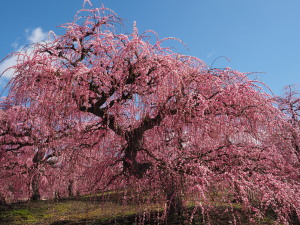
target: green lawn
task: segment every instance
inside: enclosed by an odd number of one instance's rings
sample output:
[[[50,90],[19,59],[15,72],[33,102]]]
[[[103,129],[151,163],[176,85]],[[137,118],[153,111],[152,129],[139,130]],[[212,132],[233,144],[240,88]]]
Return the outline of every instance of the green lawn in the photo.
[[[118,198],[121,198],[122,193],[106,193],[106,196],[99,195],[97,196],[84,196],[77,198],[64,199],[57,201],[44,201],[30,202],[16,203],[6,206],[0,206],[0,224],[23,225],[46,224],[121,224],[125,224],[127,219],[129,224],[133,224],[134,220],[139,216],[136,215],[142,215],[145,210],[154,212],[161,211],[161,207],[157,204],[135,204],[131,203],[123,204],[118,203]]]
[[[120,204],[119,200],[124,193],[118,192],[111,192],[104,195],[92,196],[82,196],[78,198],[71,198],[58,201],[42,201],[17,203],[6,206],[0,206],[0,225],[25,225],[48,224],[54,225],[65,224],[137,224],[141,224],[142,221],[146,221],[146,224],[164,224],[163,221],[158,221],[158,215],[161,215],[162,209],[162,205],[155,203],[140,203],[138,204],[130,201],[125,204]],[[218,210],[223,210],[228,206],[220,204],[211,216],[213,223],[217,225],[226,224],[232,224],[232,217],[230,213],[218,214]],[[258,221],[258,224],[273,224],[274,221],[270,218],[265,218],[262,220]],[[191,224],[204,224],[201,216],[198,216],[193,220]],[[249,224],[245,218],[240,218],[238,219],[243,222],[240,224]],[[234,210],[239,211],[241,210],[239,205],[234,205]],[[188,207],[192,210],[193,202],[189,202],[187,207]],[[145,209],[151,212],[150,215],[144,213]]]

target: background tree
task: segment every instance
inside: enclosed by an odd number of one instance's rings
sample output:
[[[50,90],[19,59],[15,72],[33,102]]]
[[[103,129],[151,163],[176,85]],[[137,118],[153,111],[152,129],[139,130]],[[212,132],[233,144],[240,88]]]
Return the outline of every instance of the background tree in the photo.
[[[285,88],[285,92],[283,96],[277,98],[278,106],[281,111],[287,116],[287,120],[290,126],[289,130],[291,131],[286,133],[291,135],[291,137],[287,139],[291,140],[293,148],[295,149],[298,155],[298,159],[300,156],[300,141],[299,137],[300,127],[300,98],[299,91],[297,91],[297,89],[296,85],[291,85],[286,87]]]
[[[55,155],[58,165],[65,174],[72,174],[72,181],[60,175],[54,183],[45,175],[43,189],[52,183],[61,192],[70,190],[70,184],[80,180],[78,174],[87,174],[88,181],[81,191],[102,191],[118,188],[130,193],[131,197],[141,202],[146,200],[142,194],[147,192],[153,201],[165,201],[165,214],[167,222],[177,224],[184,223],[186,200],[193,201],[195,212],[201,211],[205,222],[210,223],[209,211],[217,207],[217,203],[232,205],[239,202],[251,220],[261,217],[271,208],[276,214],[279,222],[288,223],[291,214],[295,213],[300,219],[299,166],[299,159],[285,157],[286,153],[292,156],[296,154],[294,148],[282,149],[277,147],[275,139],[282,131],[285,121],[279,110],[273,106],[273,100],[260,90],[254,81],[249,80],[245,74],[229,69],[210,69],[199,59],[174,53],[170,49],[161,46],[163,40],[157,40],[152,44],[151,39],[144,34],[140,35],[135,25],[132,34],[126,35],[117,31],[120,20],[113,11],[103,7],[94,9],[82,9],[76,14],[73,22],[61,26],[67,30],[64,35],[56,37],[51,41],[34,45],[28,54],[16,53],[19,57],[17,65],[13,66],[15,73],[9,84],[10,110],[17,107],[20,112],[26,112],[21,118],[22,122],[18,129],[24,130],[29,124],[31,133],[27,138],[24,131],[21,138],[31,145],[32,163],[47,162],[50,155]],[[1,136],[1,153],[26,151],[26,146],[19,146],[14,150],[4,130]],[[232,211],[232,221],[239,222],[237,212]],[[20,117],[16,118],[8,114],[8,121],[19,121]],[[219,198],[212,198],[212,192],[218,193]],[[62,179],[67,185],[57,186]],[[49,173],[57,174],[57,170],[53,169]]]

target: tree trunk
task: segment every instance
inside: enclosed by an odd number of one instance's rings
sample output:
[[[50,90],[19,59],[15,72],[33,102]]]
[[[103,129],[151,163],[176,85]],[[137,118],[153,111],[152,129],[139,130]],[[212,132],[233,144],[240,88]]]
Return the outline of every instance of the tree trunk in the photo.
[[[166,191],[167,203],[166,219],[168,225],[171,224],[184,224],[184,217],[183,213],[184,211],[180,185],[172,181],[171,184],[167,185]]]
[[[55,191],[54,194],[54,199],[55,201],[59,201],[61,198],[59,191]]]
[[[73,180],[69,180],[68,189],[68,195],[69,197],[73,197],[74,196],[73,193],[73,185],[74,181]]]
[[[31,183],[32,195],[30,199],[30,200],[35,201],[40,200],[40,196],[41,198],[39,191],[39,182],[40,176],[37,172],[35,175],[34,173]]]
[[[2,205],[6,205],[6,202],[5,197],[0,194],[0,207]]]
[[[127,146],[125,149],[125,154],[123,163],[125,171],[132,175],[136,176],[138,178],[142,178],[146,172],[150,169],[152,163],[148,162],[142,163],[138,162],[136,158],[137,156],[138,151],[142,148],[143,143],[142,142],[143,135],[142,131],[139,130],[141,129],[135,129],[134,131],[128,132],[126,133],[125,138],[127,142]]]
[[[41,196],[40,195],[39,189],[40,175],[38,171],[39,171],[39,166],[43,159],[45,154],[45,150],[43,149],[39,149],[35,154],[32,160],[34,164],[33,165],[30,171],[30,173],[33,175],[32,178],[30,186],[31,184],[32,195],[30,198],[31,201],[35,201],[40,200]]]

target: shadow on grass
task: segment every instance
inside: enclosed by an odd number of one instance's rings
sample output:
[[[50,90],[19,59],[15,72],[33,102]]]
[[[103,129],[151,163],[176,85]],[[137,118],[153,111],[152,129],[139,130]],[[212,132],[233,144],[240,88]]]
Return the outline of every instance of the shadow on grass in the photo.
[[[66,220],[56,221],[50,224],[53,225],[88,225],[86,224],[93,225],[133,225],[142,224],[149,225],[166,224],[165,220],[162,217],[162,212],[151,212],[145,216],[145,215],[141,214],[135,214],[127,216],[122,216],[116,217],[112,219],[86,219],[75,221]],[[224,207],[220,207],[210,214],[210,225],[223,225],[234,224],[232,215],[230,212],[221,214],[227,209]],[[196,216],[190,221],[189,219],[193,210],[191,207],[186,213],[187,220],[183,224],[199,225],[203,225],[207,224],[208,220],[204,220],[200,212],[196,212]],[[249,225],[253,224],[248,221],[248,217],[239,209],[233,210],[241,216],[237,220],[237,224]],[[269,215],[269,216],[263,219],[264,220],[257,221],[257,224],[264,225],[269,225],[274,224],[274,220],[276,219],[273,215]],[[173,221],[167,225],[179,225],[175,217]]]

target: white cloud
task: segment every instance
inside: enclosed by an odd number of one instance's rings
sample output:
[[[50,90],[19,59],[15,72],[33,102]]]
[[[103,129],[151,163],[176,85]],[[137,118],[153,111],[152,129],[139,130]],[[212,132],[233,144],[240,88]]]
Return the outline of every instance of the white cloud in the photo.
[[[16,40],[15,42],[11,44],[11,47],[15,48],[13,49],[18,49],[19,48],[19,44]]]
[[[0,62],[0,75],[1,79],[3,79],[7,80],[13,77],[14,75],[14,70],[12,69],[7,70],[8,68],[13,66],[16,65],[18,57],[16,55],[12,55],[12,56],[8,58],[2,62]],[[25,30],[25,33],[27,33],[27,43],[32,44],[34,44],[42,41],[46,41],[48,36],[47,32],[44,32],[41,27],[37,27],[30,32],[29,28]],[[25,53],[24,48],[25,50],[24,45],[20,45],[16,40],[15,42],[11,44],[14,49],[13,51],[20,52],[22,52],[26,54],[30,54],[32,51],[31,47],[27,48]],[[0,85],[4,82],[0,80]]]
[[[13,66],[16,65],[17,60],[17,56],[13,56],[3,61],[0,65],[0,73],[1,75],[3,73],[2,77],[6,79],[8,79],[12,78],[14,74],[14,70],[12,69],[7,70],[8,68]]]
[[[43,41],[45,41],[46,40],[48,35],[47,34],[47,33],[43,31],[41,27],[36,27],[38,28],[35,28],[27,38],[27,40],[31,43],[37,43]],[[28,33],[28,30],[25,31]]]

